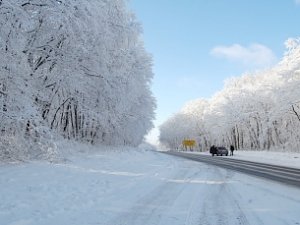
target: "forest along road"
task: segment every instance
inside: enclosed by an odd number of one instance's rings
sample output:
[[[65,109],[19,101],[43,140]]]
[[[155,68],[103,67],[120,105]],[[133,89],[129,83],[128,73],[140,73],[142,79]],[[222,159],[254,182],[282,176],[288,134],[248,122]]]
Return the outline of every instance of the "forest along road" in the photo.
[[[266,178],[274,181],[281,182],[286,184],[293,185],[300,188],[300,169],[281,166],[272,165],[263,163],[252,162],[243,160],[239,160],[226,157],[215,157],[190,153],[178,152],[172,151],[164,152],[164,153],[189,159],[210,164],[237,171],[260,177]]]

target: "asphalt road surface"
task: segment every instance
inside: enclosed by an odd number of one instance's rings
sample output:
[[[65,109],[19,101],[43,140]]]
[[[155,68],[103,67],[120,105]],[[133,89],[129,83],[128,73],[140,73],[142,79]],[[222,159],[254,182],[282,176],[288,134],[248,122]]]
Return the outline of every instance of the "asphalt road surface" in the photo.
[[[196,161],[202,162],[229,169],[260,177],[261,177],[275,181],[280,182],[298,187],[300,187],[300,169],[280,166],[273,165],[262,163],[253,162],[242,160],[233,159],[228,157],[219,157],[215,156],[215,157],[190,153],[170,151],[165,153],[176,156],[177,156],[189,159]]]
[[[159,180],[155,188],[152,187],[156,182],[150,177],[144,178],[149,182],[146,187],[134,188],[136,195],[141,195],[138,199],[130,208],[119,215],[115,220],[111,221],[108,225],[114,224],[121,225],[230,225],[300,225],[300,209],[299,188],[289,185],[284,185],[278,182],[274,182],[270,180],[244,174],[233,170],[214,165],[220,165],[222,158],[210,157],[204,158],[211,163],[196,162],[200,160],[190,160],[191,156],[194,159],[200,156],[181,154],[176,157],[169,155],[174,153],[169,153],[153,161],[156,165],[155,179]],[[137,185],[142,186],[146,183],[140,180]],[[232,162],[226,161],[231,164],[230,169],[234,167]],[[170,156],[169,159],[164,156]]]

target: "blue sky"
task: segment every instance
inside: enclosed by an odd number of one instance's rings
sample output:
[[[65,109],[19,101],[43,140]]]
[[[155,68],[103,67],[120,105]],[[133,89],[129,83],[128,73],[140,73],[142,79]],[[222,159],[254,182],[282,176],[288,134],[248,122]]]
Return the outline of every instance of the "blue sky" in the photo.
[[[157,127],[173,114],[179,111],[186,102],[198,98],[208,98],[223,88],[223,81],[227,78],[240,75],[245,72],[268,67],[276,63],[282,56],[285,50],[284,43],[287,38],[300,36],[299,22],[300,18],[300,0],[174,0],[129,0],[129,6],[143,27],[143,38],[147,51],[152,54],[154,62],[154,75],[152,89],[157,101],[157,105],[155,125]],[[157,130],[151,134],[150,140],[158,135]]]

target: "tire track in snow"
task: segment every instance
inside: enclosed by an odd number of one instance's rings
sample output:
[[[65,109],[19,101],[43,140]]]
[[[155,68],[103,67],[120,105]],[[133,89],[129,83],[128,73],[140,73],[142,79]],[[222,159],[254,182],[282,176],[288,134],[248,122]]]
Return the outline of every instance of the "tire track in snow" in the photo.
[[[125,212],[109,223],[109,224],[120,225],[142,225],[140,224],[149,225],[155,225],[159,224],[159,223],[162,218],[162,214],[169,209],[176,200],[176,197],[180,195],[184,188],[184,185],[180,185],[165,181],[163,181],[162,184],[155,188],[150,192],[133,204],[133,206]],[[181,173],[176,175],[176,178],[185,176],[188,170],[181,170]],[[176,220],[176,218],[172,218],[170,215],[170,220]]]
[[[201,208],[199,225],[250,225],[248,220],[239,204],[235,199],[235,195],[232,193],[230,183],[228,182],[224,182],[219,185],[215,185],[210,188],[206,194],[202,208]],[[221,170],[215,166],[214,173],[216,176],[223,177],[229,180],[233,176],[233,172],[226,170],[226,175],[224,176],[224,170]],[[225,208],[229,206],[231,208]]]
[[[179,173],[172,174],[172,177],[161,179],[161,184],[148,193],[132,204],[132,207],[127,210],[109,223],[115,225],[161,225],[171,224],[186,225],[198,225],[199,217],[199,209],[202,205],[201,196],[211,184],[204,183],[191,183],[192,180],[196,179],[208,180],[207,173],[203,173],[203,169],[207,169],[207,165],[203,165],[195,169],[193,169],[195,162],[186,161],[181,166]]]

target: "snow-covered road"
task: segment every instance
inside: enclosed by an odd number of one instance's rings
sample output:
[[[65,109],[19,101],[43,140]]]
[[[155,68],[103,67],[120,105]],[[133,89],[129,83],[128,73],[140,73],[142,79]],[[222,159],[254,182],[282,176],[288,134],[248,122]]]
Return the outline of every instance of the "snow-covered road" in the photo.
[[[138,151],[128,149],[122,152],[115,151],[111,152],[84,153],[71,157],[69,162],[62,164],[52,164],[37,162],[19,165],[0,165],[0,225],[140,225],[219,225],[250,224],[257,225],[262,224],[271,225],[289,224],[287,225],[300,224],[300,189],[275,183],[224,169],[151,151]]]

